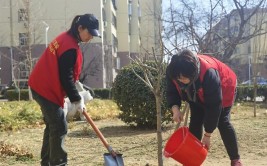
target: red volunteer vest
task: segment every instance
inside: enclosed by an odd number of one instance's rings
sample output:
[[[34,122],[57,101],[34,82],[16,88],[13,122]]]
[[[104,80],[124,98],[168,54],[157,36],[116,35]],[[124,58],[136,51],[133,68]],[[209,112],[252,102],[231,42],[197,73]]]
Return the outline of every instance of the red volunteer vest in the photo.
[[[197,55],[198,59],[199,57],[200,65],[200,73],[199,78],[200,76],[200,81],[202,84],[205,73],[208,69],[212,68],[218,71],[220,76],[222,92],[222,103],[223,107],[228,107],[232,105],[234,100],[236,84],[236,76],[234,72],[226,65],[218,60],[212,57],[204,55]],[[201,102],[204,103],[204,95],[203,88],[200,88],[197,92],[197,94]],[[173,80],[174,83],[181,97],[181,90],[178,84]]]
[[[70,49],[76,49],[77,55],[76,63],[74,67],[73,75],[74,81],[77,81],[81,72],[82,64],[82,54],[77,42],[75,38],[65,32],[56,37],[49,45],[38,61],[30,75],[28,83],[30,87],[40,95],[50,101],[59,105],[63,108],[64,102],[64,98],[66,94],[60,82],[58,60],[61,55],[66,51]]]

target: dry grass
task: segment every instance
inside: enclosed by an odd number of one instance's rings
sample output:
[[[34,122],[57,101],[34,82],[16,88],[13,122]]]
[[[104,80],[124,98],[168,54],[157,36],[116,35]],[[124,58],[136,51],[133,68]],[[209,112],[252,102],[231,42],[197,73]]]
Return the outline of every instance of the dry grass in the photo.
[[[156,130],[140,130],[129,127],[126,124],[115,118],[94,121],[115,151],[121,152],[126,166],[143,166],[147,165],[152,166],[157,166],[157,147]],[[239,142],[240,152],[244,165],[263,166],[267,166],[267,109],[266,105],[258,105],[257,112],[257,117],[253,117],[253,109],[252,105],[246,103],[239,106],[234,106],[232,114],[232,122],[236,130]],[[108,151],[103,146],[101,142],[97,137],[91,127],[85,122],[73,122],[67,136],[65,145],[68,152],[69,165],[74,166],[103,166],[104,160],[102,155]],[[15,145],[22,149],[27,149],[28,153],[33,154],[33,158],[29,158],[28,160],[16,160],[16,157],[12,156],[0,156],[0,165],[7,166],[7,165],[24,166],[34,166],[39,165],[39,157],[41,144],[42,140],[43,126],[39,128],[32,128],[14,132],[0,132],[0,141],[4,141],[6,144]],[[212,146],[208,154],[208,156],[203,166],[221,166],[230,165],[228,158],[221,140],[217,129],[212,136]],[[99,109],[89,111],[90,114],[105,114],[110,116],[115,114],[109,114],[110,109],[101,107],[101,104],[97,106]],[[174,130],[175,124],[171,124],[169,128],[164,129],[163,135],[164,141],[163,146]],[[177,166],[181,164],[171,159],[164,159],[164,165],[169,166]],[[90,103],[86,109],[90,110]]]

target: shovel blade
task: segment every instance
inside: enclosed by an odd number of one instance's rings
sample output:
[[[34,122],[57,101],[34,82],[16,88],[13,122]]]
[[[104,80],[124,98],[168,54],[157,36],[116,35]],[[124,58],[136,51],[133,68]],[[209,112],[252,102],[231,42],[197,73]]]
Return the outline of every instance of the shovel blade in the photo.
[[[116,156],[114,157],[109,153],[105,153],[104,156],[105,166],[124,166],[124,163],[122,158],[122,154],[116,154]]]

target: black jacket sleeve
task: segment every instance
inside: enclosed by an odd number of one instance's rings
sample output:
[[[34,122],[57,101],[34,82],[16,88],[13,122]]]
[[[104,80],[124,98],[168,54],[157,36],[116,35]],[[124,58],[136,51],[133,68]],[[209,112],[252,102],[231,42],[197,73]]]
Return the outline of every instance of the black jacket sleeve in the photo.
[[[71,102],[73,102],[81,100],[81,98],[75,86],[73,75],[73,72],[76,61],[76,50],[74,49],[69,49],[60,56],[59,61],[59,72],[61,84],[66,93],[69,98]]]
[[[166,73],[166,81],[167,85],[166,92],[167,103],[169,108],[170,108],[174,105],[179,105],[177,106],[181,107],[181,98],[175,85],[172,81],[172,80],[169,75],[168,73],[169,69],[170,68],[167,68]]]
[[[204,102],[205,112],[204,127],[206,132],[211,133],[215,130],[218,124],[220,115],[222,110],[222,96],[221,83],[218,71],[214,69],[209,69],[205,74],[204,76],[202,85],[204,93]]]

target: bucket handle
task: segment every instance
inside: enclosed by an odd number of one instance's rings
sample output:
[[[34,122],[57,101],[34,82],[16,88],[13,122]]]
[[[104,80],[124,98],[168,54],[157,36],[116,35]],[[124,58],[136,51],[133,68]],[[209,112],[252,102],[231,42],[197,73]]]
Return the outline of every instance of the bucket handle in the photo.
[[[188,129],[186,127],[182,127],[183,135],[183,140],[185,138],[186,132]]]
[[[163,152],[165,157],[168,158],[172,156],[173,155],[164,150],[164,152]]]
[[[163,152],[165,157],[169,158],[170,157],[175,153],[176,153],[176,151],[172,153],[168,153],[168,152],[164,150],[164,152]],[[183,135],[182,133],[183,139],[184,139],[186,135],[186,131],[188,130],[187,127],[181,127],[182,131]],[[204,145],[203,144],[203,146],[204,146]]]

